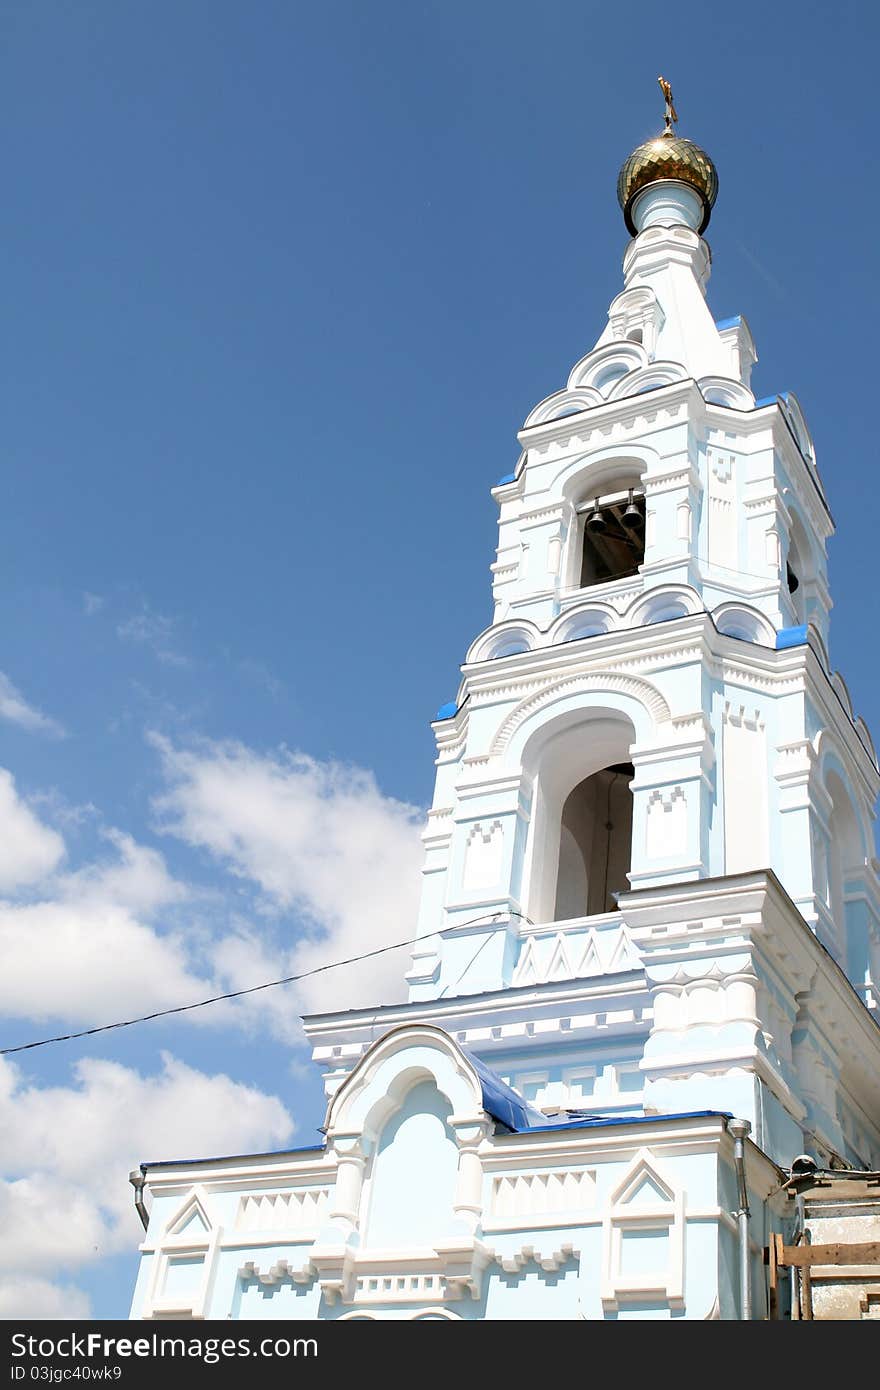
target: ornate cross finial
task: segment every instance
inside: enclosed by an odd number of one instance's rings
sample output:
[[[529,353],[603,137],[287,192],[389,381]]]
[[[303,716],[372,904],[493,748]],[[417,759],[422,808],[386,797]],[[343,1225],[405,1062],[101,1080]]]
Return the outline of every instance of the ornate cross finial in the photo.
[[[674,106],[671,85],[663,76],[658,76],[658,82],[664,95],[665,105],[665,134],[670,135],[674,135],[673,124],[678,121],[678,116]]]

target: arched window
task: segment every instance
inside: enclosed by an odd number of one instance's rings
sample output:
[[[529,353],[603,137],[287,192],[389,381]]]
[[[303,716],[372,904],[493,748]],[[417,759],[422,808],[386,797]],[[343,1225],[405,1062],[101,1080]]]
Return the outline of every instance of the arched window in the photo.
[[[630,786],[635,771],[631,763],[621,763],[599,770],[576,785],[566,799],[562,810],[554,919],[561,920],[605,913],[616,910],[616,893],[628,891],[632,836],[632,798]]]

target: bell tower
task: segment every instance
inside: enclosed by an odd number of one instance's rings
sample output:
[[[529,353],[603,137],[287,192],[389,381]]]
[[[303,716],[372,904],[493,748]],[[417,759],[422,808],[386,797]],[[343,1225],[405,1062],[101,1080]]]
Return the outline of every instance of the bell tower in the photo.
[[[595,1017],[628,1020],[632,1096],[656,1111],[693,1103],[703,1075],[717,1103],[776,1133],[781,1154],[816,1137],[828,1152],[844,1153],[854,1132],[863,1151],[878,1142],[828,1089],[847,1068],[805,974],[783,987],[771,962],[771,900],[790,912],[793,929],[823,946],[862,1014],[876,1007],[880,896],[871,825],[879,775],[870,736],[828,660],[829,596],[825,547],[834,527],[803,410],[789,391],[756,397],[750,381],[757,350],[743,316],[714,320],[705,298],[712,256],[704,237],[719,188],[715,166],[701,147],[674,133],[675,109],[668,95],[666,130],[631,153],[619,173],[618,196],[630,240],[623,259],[623,287],[592,350],[575,363],[564,387],[530,410],[520,431],[517,466],[492,489],[499,508],[499,540],[493,569],[494,621],[468,648],[457,698],[437,715],[437,785],[425,835],[424,888],[410,983],[413,1002],[516,991],[563,983],[594,1000],[600,981],[610,993]],[[531,1098],[579,1100],[563,1078],[589,1057],[569,1024],[554,1077]],[[645,998],[631,1011],[614,1009],[625,968],[642,970]],[[756,933],[745,927],[744,902],[756,913]],[[522,1017],[523,1037],[538,1037],[536,1022]]]

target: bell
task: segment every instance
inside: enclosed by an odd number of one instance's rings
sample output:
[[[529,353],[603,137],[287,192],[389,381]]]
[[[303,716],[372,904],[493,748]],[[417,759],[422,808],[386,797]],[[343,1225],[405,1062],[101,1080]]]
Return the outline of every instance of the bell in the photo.
[[[643,518],[640,509],[634,501],[634,488],[629,489],[629,498],[628,503],[621,517],[621,523],[624,528],[629,531],[636,531],[641,529],[643,524]]]
[[[599,534],[603,533],[607,530],[607,526],[599,506],[599,499],[598,496],[595,500],[594,510],[588,514],[585,525],[592,534]]]

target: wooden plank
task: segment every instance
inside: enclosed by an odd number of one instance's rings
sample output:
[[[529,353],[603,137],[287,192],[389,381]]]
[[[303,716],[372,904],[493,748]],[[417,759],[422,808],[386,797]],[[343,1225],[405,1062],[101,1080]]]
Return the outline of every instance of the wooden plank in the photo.
[[[802,1297],[803,1310],[802,1315],[804,1320],[813,1320],[813,1308],[811,1274],[811,1266],[808,1261],[804,1263],[801,1271]]]
[[[777,1256],[778,1264],[806,1269],[813,1265],[842,1266],[880,1264],[880,1241],[859,1244],[837,1243],[796,1246],[782,1246]]]
[[[769,1269],[769,1306],[768,1311],[770,1320],[778,1320],[778,1271],[777,1248],[777,1236],[771,1232],[769,1246],[766,1252]]]

